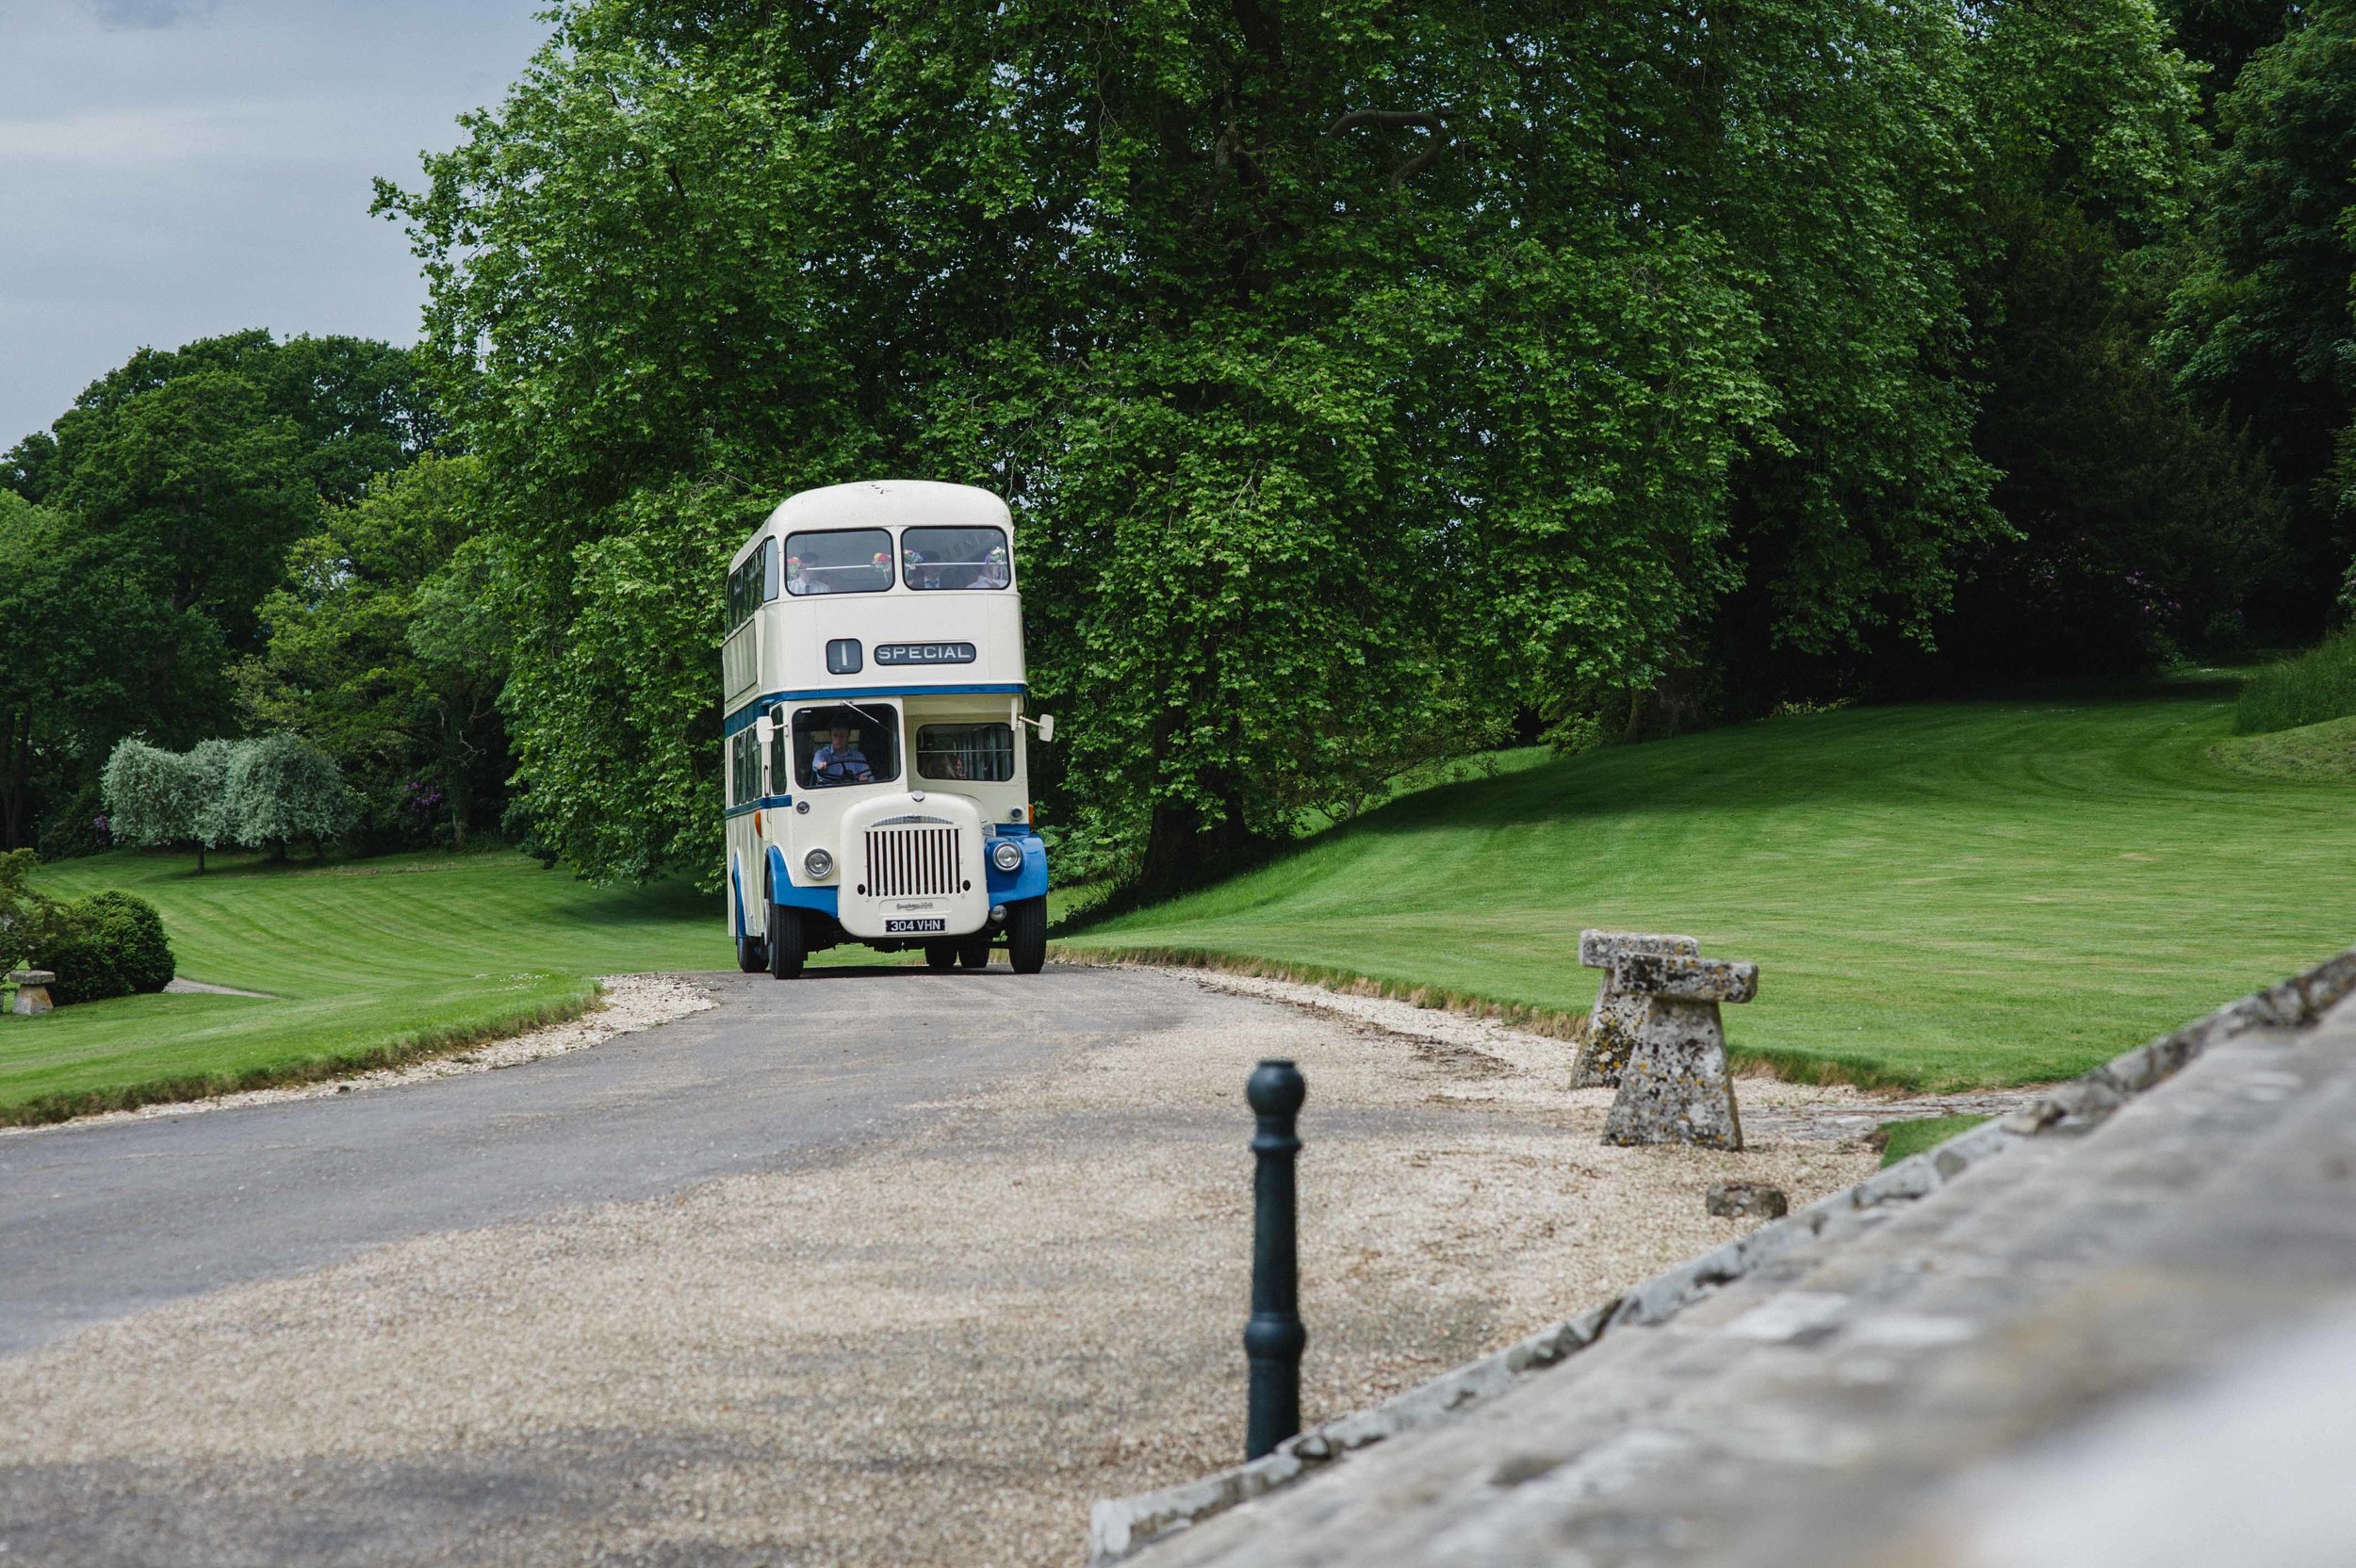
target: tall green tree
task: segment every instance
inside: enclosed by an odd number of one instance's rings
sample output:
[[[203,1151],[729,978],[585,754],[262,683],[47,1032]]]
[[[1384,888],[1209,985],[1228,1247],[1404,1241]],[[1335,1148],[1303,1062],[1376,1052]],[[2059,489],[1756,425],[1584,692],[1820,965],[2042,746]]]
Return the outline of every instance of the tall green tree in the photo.
[[[481,551],[461,551],[477,526],[482,505],[475,460],[427,455],[399,473],[381,480],[353,504],[330,508],[323,526],[290,550],[287,583],[268,596],[260,609],[269,642],[237,672],[241,694],[256,724],[296,732],[338,760],[368,798],[368,810],[379,831],[403,835],[420,825],[461,845],[486,818],[496,823],[509,763],[498,702],[506,675],[505,632],[490,610],[489,566]],[[402,819],[422,813],[432,819],[421,825]]]
[[[2356,546],[2356,509],[2342,498],[2356,472],[2335,473],[2335,460],[2356,412],[2356,319],[2351,318],[2351,277],[2356,275],[2356,3],[2320,0],[2303,8],[2281,41],[2256,52],[2215,107],[2218,149],[2207,177],[2188,266],[2173,296],[2165,348],[2184,387],[2234,426],[2247,426],[2295,498],[2287,567],[2275,585],[2270,630],[2285,635],[2310,635],[2324,622]]]
[[[2151,350],[2168,251],[2190,206],[2201,149],[2193,63],[2176,49],[2147,0],[2086,0],[2070,7],[2013,2],[1979,8],[1968,60],[1986,152],[1977,185],[1987,252],[1966,278],[1974,337],[1971,375],[1984,386],[1973,447],[2001,476],[1992,496],[2008,531],[1968,551],[1955,612],[1937,627],[1940,672],[1952,682],[2149,669],[2183,648],[2234,636],[2242,604],[2281,543],[2283,503],[2257,454],[2217,417],[2189,408]]]
[[[371,474],[402,466],[442,435],[413,351],[346,337],[279,339],[256,330],[203,340],[171,351],[144,349],[89,386],[51,430],[26,437],[0,461],[0,489],[71,520],[77,550],[104,560],[110,611],[77,645],[88,667],[48,666],[59,692],[84,684],[127,692],[126,712],[95,706],[89,743],[45,749],[19,793],[40,802],[30,822],[5,823],[8,842],[25,842],[41,818],[95,799],[99,768],[116,740],[138,728],[171,745],[235,727],[230,665],[261,649],[260,599],[282,580],[288,547],[318,526],[321,507],[356,498]]]
[[[64,515],[0,490],[0,848],[28,845],[42,816],[77,800],[95,812],[97,802],[77,792],[81,779],[95,775],[115,737],[142,718],[141,694],[123,657],[161,633],[159,612],[134,563]]]
[[[516,651],[507,705],[533,814],[557,846],[596,875],[716,866],[719,567],[749,525],[793,488],[906,471],[990,484],[1017,507],[1038,691],[1071,719],[1054,753],[1060,819],[1146,882],[1168,886],[1276,839],[1343,772],[1423,754],[1435,732],[1476,734],[1563,690],[1637,692],[1698,656],[1713,604],[1742,589],[1748,638],[1837,649],[1889,625],[1919,629],[1950,591],[1955,552],[1994,529],[1959,362],[1972,130],[1955,13],[1911,0],[1871,8],[1798,0],[1704,11],[1348,3],[1313,9],[1235,0],[1113,10],[1079,0],[1019,0],[994,8],[581,2],[499,108],[383,208],[407,220],[434,286],[429,319],[459,438],[483,457]]]

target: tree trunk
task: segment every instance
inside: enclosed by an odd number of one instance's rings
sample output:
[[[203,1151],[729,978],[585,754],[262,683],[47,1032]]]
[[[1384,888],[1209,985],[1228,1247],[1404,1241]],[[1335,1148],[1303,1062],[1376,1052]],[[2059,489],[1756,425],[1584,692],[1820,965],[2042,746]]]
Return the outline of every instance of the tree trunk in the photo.
[[[1244,824],[1242,791],[1230,780],[1217,781],[1223,808],[1220,820],[1209,823],[1200,808],[1188,803],[1162,802],[1154,808],[1142,860],[1134,887],[1144,898],[1163,898],[1203,884],[1265,858],[1275,846],[1274,841],[1252,832]]]

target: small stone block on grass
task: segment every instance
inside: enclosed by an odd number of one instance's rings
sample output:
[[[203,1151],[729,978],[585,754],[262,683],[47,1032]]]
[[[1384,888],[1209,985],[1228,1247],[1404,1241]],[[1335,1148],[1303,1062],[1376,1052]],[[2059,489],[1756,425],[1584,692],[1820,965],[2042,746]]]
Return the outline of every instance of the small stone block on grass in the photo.
[[[1737,1218],[1748,1217],[1768,1218],[1781,1217],[1789,1212],[1789,1196],[1781,1189],[1773,1185],[1743,1181],[1730,1181],[1712,1184],[1706,1192],[1706,1210],[1710,1216]]]
[[[56,973],[39,969],[8,972],[8,982],[17,988],[10,1012],[22,1016],[38,1016],[54,1011],[54,1004],[48,988],[56,983]]]
[[[1580,966],[1605,972],[1587,1027],[1573,1062],[1570,1087],[1617,1086],[1644,1013],[1645,998],[1620,990],[1612,970],[1621,953],[1642,953],[1688,957],[1698,957],[1698,940],[1687,936],[1611,932],[1588,928],[1579,938]]]

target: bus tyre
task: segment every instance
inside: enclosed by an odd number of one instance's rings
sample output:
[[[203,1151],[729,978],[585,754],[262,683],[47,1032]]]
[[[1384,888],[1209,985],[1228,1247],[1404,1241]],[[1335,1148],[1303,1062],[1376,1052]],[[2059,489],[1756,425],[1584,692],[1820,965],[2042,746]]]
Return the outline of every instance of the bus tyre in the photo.
[[[1046,941],[1046,910],[1044,898],[1021,900],[1009,906],[1006,924],[1007,943],[1011,966],[1016,973],[1032,974],[1041,972],[1045,960]]]
[[[802,971],[806,956],[806,940],[800,910],[773,904],[770,908],[767,943],[768,969],[773,977],[781,980],[796,977]]]
[[[762,939],[741,935],[737,939],[737,959],[741,972],[748,974],[759,972],[767,967],[766,946]]]
[[[957,959],[957,953],[954,944],[946,941],[931,941],[925,943],[924,948],[927,968],[936,971],[946,971],[954,968]]]
[[[990,941],[986,934],[958,944],[956,953],[957,961],[967,971],[985,971],[990,964]]]

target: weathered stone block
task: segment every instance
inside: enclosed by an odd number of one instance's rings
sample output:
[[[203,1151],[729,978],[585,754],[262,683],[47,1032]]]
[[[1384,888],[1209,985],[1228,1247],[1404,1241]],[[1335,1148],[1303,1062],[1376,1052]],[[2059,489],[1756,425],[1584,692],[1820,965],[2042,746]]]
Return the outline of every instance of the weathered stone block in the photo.
[[[1619,990],[1612,972],[1615,956],[1623,951],[1681,956],[1698,956],[1698,940],[1687,936],[1609,932],[1591,928],[1581,933],[1579,949],[1581,966],[1605,971],[1584,1037],[1574,1057],[1570,1087],[1617,1086],[1644,1014],[1644,998]]]
[[[1780,1218],[1789,1212],[1789,1198],[1782,1189],[1767,1184],[1742,1181],[1730,1181],[1710,1185],[1706,1194],[1706,1209],[1709,1215],[1725,1217]]]
[[[11,971],[7,977],[17,988],[10,1011],[20,1016],[37,1016],[52,1012],[55,1007],[47,988],[55,984],[56,976],[53,972],[36,970]]]
[[[1645,1010],[1605,1126],[1604,1142],[1622,1145],[1677,1141],[1732,1150],[1742,1148],[1738,1111],[1726,1062],[1720,1004],[1747,1002],[1757,994],[1757,966],[1685,956],[1623,952],[1614,953],[1609,972],[1618,991],[1644,997]]]

